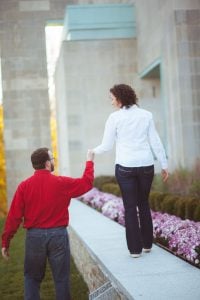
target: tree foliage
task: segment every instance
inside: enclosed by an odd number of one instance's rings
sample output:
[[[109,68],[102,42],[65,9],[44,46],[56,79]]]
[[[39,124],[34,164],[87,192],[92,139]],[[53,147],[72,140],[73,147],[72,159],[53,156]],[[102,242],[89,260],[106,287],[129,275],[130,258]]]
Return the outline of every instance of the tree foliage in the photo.
[[[56,119],[54,115],[52,113],[50,121],[51,139],[51,141],[53,156],[55,159],[54,163],[55,165],[55,170],[54,174],[57,174],[58,172],[58,159],[57,142],[57,132]]]
[[[2,216],[6,215],[7,209],[7,205],[6,188],[6,175],[5,156],[4,146],[3,129],[3,107],[4,106],[0,105],[0,216]]]

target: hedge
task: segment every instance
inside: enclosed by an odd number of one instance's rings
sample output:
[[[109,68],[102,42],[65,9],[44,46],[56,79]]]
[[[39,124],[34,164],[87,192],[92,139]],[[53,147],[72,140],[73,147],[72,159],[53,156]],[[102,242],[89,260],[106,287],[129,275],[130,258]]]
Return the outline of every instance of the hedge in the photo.
[[[149,199],[150,206],[153,211],[159,211],[163,213],[168,213],[172,215],[176,215],[182,219],[189,219],[195,221],[200,221],[200,199],[195,197],[188,196],[184,196],[173,194],[151,191]],[[101,191],[113,194],[117,196],[121,196],[120,190],[118,185],[114,176],[100,176],[95,179],[94,186]]]
[[[102,191],[102,186],[107,183],[115,183],[117,186],[117,182],[115,177],[113,176],[97,176],[94,180],[94,186],[101,191]]]
[[[200,199],[194,197],[188,196],[184,196],[168,194],[153,192],[149,194],[151,195],[149,200],[151,209],[155,211],[160,211],[164,213],[167,213],[178,216],[182,219],[189,219],[195,221],[200,221]]]

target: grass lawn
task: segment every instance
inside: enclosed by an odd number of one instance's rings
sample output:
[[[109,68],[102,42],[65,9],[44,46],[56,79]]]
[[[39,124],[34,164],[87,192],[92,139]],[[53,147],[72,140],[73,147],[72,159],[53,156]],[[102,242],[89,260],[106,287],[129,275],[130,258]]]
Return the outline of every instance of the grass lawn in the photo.
[[[10,259],[8,262],[4,261],[2,257],[0,257],[0,300],[23,300],[23,270],[24,248],[24,242],[25,230],[20,228],[12,241],[11,240],[10,255]],[[72,300],[84,300],[88,299],[88,295],[89,291],[82,277],[78,271],[72,259],[71,260],[71,292]],[[46,274],[41,286],[41,300],[55,300],[55,295],[53,282],[51,272],[48,265],[47,267]],[[0,219],[0,233],[2,233],[3,223],[4,225],[4,219]]]

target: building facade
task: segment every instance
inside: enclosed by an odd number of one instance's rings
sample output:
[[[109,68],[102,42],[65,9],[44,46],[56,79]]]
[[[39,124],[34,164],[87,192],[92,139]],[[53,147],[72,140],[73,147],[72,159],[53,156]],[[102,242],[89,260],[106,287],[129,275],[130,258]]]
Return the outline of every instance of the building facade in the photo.
[[[76,0],[0,0],[0,47],[2,78],[3,105],[4,111],[4,132],[6,163],[7,193],[9,203],[18,184],[33,172],[30,161],[30,155],[35,148],[44,146],[51,147],[50,128],[50,115],[48,93],[45,33],[45,26],[53,23],[58,20],[64,20],[66,6],[72,4],[77,4],[92,3],[96,1]]]
[[[112,109],[108,97],[109,88],[116,83],[127,83],[134,87],[138,96],[140,105],[153,113],[156,125],[166,150],[169,161],[170,171],[180,166],[192,168],[199,157],[200,141],[200,92],[198,88],[200,67],[200,12],[199,1],[178,1],[140,0],[109,5],[105,4],[80,5],[67,6],[64,25],[64,37],[56,71],[58,131],[59,141],[60,171],[64,174],[69,170],[74,175],[78,175],[80,166],[85,156],[86,149],[95,146],[101,142],[105,121]],[[105,174],[113,174],[114,170],[114,151],[96,158],[96,175]],[[116,9],[120,10],[119,16]]]
[[[170,166],[172,169],[180,166],[192,168],[197,158],[199,158],[200,140],[200,92],[199,88],[200,78],[200,3],[198,0],[191,1],[187,0],[163,1],[143,1],[136,1],[137,13],[137,21],[138,33],[137,37],[138,49],[138,73],[141,79],[148,82],[153,76],[159,66],[160,73],[156,75],[160,82],[161,97],[160,98],[163,114],[163,137],[166,147],[169,159]]]
[[[6,159],[8,202],[10,202],[17,184],[32,173],[30,154],[36,147],[51,146],[49,123],[50,112],[49,108],[46,57],[45,26],[56,20],[63,20],[65,28],[62,45],[55,76],[57,99],[57,111],[59,154],[59,164],[61,173],[79,176],[87,148],[95,146],[101,142],[105,121],[111,110],[108,90],[113,84],[124,82],[133,86],[138,94],[140,105],[153,112],[157,127],[166,149],[169,160],[170,170],[180,166],[191,168],[199,156],[200,142],[200,91],[199,87],[200,67],[200,7],[199,0],[134,0],[109,1],[85,0],[0,0],[0,45],[2,76]],[[97,158],[96,163],[96,174],[113,174],[114,151]]]

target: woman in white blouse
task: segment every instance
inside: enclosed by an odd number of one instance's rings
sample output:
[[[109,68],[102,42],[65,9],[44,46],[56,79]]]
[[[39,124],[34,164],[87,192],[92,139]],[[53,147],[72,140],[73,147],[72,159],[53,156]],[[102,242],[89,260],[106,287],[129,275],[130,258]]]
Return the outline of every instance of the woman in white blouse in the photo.
[[[154,174],[154,161],[151,148],[162,166],[162,177],[164,182],[168,179],[167,161],[165,151],[154,125],[152,114],[150,112],[140,108],[137,104],[137,98],[135,92],[130,86],[123,84],[113,86],[110,90],[111,103],[117,110],[108,117],[105,127],[102,143],[92,150],[96,155],[111,150],[115,142],[116,144],[116,161],[115,175],[121,190],[125,211],[125,221],[127,245],[131,256],[136,258],[140,256],[142,252],[150,252],[152,247],[153,237],[153,231],[152,220],[148,200],[150,190]]]

